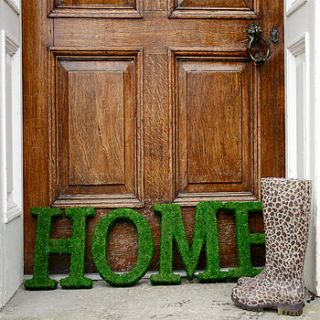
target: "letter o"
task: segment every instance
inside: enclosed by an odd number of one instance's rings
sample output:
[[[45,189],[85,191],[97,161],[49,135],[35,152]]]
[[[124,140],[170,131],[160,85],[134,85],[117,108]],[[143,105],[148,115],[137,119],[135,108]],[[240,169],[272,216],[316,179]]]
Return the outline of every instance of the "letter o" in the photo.
[[[147,272],[153,255],[153,236],[149,225],[146,219],[135,211],[131,209],[116,209],[111,211],[108,215],[102,218],[96,227],[93,235],[92,246],[92,254],[94,263],[98,272],[103,279],[112,286],[119,287],[126,287],[131,286],[138,282]],[[135,267],[129,272],[122,274],[120,274],[113,272],[108,263],[106,253],[106,244],[109,233],[113,225],[121,221],[125,221],[134,224],[137,230],[138,244],[138,258]]]

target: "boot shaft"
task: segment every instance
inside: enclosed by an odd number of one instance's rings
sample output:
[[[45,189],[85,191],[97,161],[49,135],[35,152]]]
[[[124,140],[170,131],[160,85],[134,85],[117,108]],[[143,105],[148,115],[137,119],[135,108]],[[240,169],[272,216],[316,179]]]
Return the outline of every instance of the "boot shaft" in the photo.
[[[294,274],[296,279],[301,279],[302,274],[307,243],[311,204],[311,182],[307,180],[275,178],[262,178],[261,182],[263,209],[266,240],[266,270],[280,281],[285,281]]]

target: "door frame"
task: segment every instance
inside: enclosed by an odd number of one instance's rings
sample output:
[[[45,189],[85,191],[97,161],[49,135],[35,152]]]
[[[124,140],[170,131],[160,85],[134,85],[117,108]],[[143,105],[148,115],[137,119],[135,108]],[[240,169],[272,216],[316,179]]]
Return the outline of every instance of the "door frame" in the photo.
[[[320,101],[320,65],[318,57],[320,53],[320,3],[316,0],[285,0],[284,20],[285,26],[285,61],[286,85],[286,176],[292,178],[304,178],[313,180],[313,194],[311,224],[309,235],[309,240],[304,273],[307,289],[320,296],[320,216],[320,169],[316,164],[320,162],[320,131],[318,121],[320,117],[319,105]]]
[[[313,207],[312,222],[310,232],[310,240],[306,262],[306,270],[305,277],[308,288],[320,296],[320,216],[319,212],[320,208],[320,168],[314,164],[320,163],[320,129],[316,119],[320,119],[320,109],[315,107],[320,104],[320,65],[315,58],[320,55],[320,2],[313,0],[284,0],[285,6],[285,41],[286,57],[285,68],[287,77],[286,92],[286,157],[287,177],[293,177],[298,175],[298,163],[305,167],[304,177],[313,179]],[[0,175],[0,188],[2,197],[0,199],[1,208],[0,231],[0,309],[9,299],[23,280],[23,256],[21,243],[23,238],[22,215],[18,213],[14,219],[7,221],[4,213],[3,204],[5,200],[3,194],[4,187],[3,176],[6,172],[2,160]],[[308,116],[309,130],[305,131],[307,153],[301,158],[297,151],[297,140],[291,138],[300,130],[305,130],[301,122],[297,124],[294,109],[297,101],[293,98],[297,91],[296,83],[288,82],[292,71],[290,66],[301,53],[305,51],[306,72],[304,76],[305,86],[311,88],[305,97]],[[0,0],[0,29],[4,31],[4,23],[9,21],[5,17],[4,7],[12,9],[16,18],[12,21],[21,21],[19,0]],[[293,29],[291,25],[300,16],[307,16],[306,25],[299,24],[298,28]],[[1,141],[0,149],[1,159],[5,158],[4,141],[4,130],[0,131]],[[15,39],[15,43],[20,43],[19,37],[16,33],[17,29],[11,26]],[[12,254],[14,248],[18,249],[15,253],[15,259],[7,259],[8,253]],[[295,41],[290,38],[295,31],[305,36],[296,37]],[[9,239],[8,234],[9,227],[21,232],[10,232],[14,235]],[[6,265],[4,261],[15,262],[15,268]],[[15,123],[19,126],[20,120],[16,118]],[[15,22],[16,26],[20,28],[19,22]],[[20,77],[22,72],[16,71]],[[18,177],[22,185],[22,177]],[[11,279],[9,284],[5,279]],[[1,68],[2,76],[4,72]]]
[[[0,0],[0,308],[6,304],[20,285],[23,279],[23,266],[24,262],[23,255],[23,195],[22,160],[22,101],[21,90],[22,86],[21,79],[21,14],[20,10],[21,6],[20,0]]]

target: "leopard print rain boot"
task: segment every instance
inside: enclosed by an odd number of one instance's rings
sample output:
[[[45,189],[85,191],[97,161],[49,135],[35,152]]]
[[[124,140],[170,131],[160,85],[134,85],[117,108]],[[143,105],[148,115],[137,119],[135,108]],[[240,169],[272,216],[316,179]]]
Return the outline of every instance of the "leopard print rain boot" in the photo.
[[[274,178],[263,178],[261,182],[266,244],[266,264],[265,269],[261,274],[254,278],[250,279],[246,279],[233,289],[231,297],[236,305],[246,310],[259,311],[263,309],[278,309],[278,314],[291,315],[301,315],[303,310],[304,289],[303,274],[303,269],[307,243],[310,213],[311,207],[311,182],[307,180]]]
[[[264,272],[262,271],[261,273],[254,277],[242,277],[238,279],[237,284],[238,285],[240,286],[245,285],[250,285],[250,286],[260,279],[262,277],[264,277]]]

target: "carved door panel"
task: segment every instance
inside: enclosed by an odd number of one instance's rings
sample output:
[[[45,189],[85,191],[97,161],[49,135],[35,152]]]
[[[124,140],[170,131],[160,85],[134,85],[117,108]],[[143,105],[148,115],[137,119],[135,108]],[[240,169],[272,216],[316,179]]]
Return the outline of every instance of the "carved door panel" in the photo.
[[[53,206],[62,207],[87,206],[97,208],[97,217],[89,222],[88,235],[87,272],[94,272],[90,251],[92,230],[100,217],[114,208],[125,207],[135,208],[149,220],[155,237],[155,253],[152,268],[156,269],[159,257],[159,221],[152,211],[152,205],[161,202],[174,202],[181,204],[187,233],[192,235],[194,206],[200,201],[252,201],[260,199],[259,180],[262,176],[284,176],[283,42],[271,46],[272,54],[267,64],[257,67],[250,59],[247,50],[247,26],[253,22],[260,24],[267,38],[273,26],[277,26],[282,34],[283,14],[282,3],[270,0],[225,1],[221,0],[50,0],[36,2],[24,1],[24,103],[25,237],[25,266],[27,274],[32,272],[35,231],[35,221],[29,214],[30,208],[36,206]],[[115,270],[128,270],[135,264],[137,244],[134,227],[122,224],[115,227],[109,237],[109,261]],[[222,212],[218,216],[221,262],[221,267],[234,266],[237,262],[233,216]],[[68,220],[58,220],[52,235],[58,237],[70,237],[70,226]],[[64,272],[69,268],[65,257],[51,257],[51,272]],[[262,229],[262,217],[250,217],[250,227],[257,231]],[[263,260],[262,249],[254,251],[255,262]],[[178,255],[175,262],[177,268],[181,267]]]

